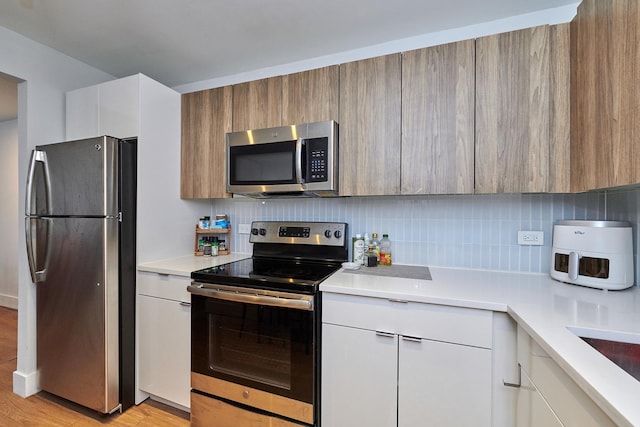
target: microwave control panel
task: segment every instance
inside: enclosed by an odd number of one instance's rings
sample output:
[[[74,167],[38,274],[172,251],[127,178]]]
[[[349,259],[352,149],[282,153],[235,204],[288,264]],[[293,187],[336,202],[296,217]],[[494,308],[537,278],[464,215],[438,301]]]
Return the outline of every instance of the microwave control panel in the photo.
[[[311,138],[306,140],[308,157],[307,174],[307,182],[326,182],[328,179],[328,138]]]

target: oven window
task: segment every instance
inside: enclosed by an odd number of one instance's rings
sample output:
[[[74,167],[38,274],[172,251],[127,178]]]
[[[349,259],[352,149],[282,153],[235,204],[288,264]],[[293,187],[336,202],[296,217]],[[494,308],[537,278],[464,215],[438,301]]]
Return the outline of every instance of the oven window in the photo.
[[[206,328],[196,327],[200,332],[199,336],[193,335],[192,340],[192,369],[197,372],[225,380],[311,403],[313,399],[314,379],[313,312],[308,311],[235,302],[203,297],[198,297],[204,300],[204,314],[203,318]]]

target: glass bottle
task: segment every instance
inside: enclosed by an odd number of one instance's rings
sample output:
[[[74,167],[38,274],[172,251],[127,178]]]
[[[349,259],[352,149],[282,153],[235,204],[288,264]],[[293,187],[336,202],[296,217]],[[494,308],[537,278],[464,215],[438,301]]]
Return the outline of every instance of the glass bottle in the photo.
[[[375,252],[376,253],[377,263],[380,263],[380,242],[378,239],[378,234],[376,233],[372,233],[371,245],[372,245]]]

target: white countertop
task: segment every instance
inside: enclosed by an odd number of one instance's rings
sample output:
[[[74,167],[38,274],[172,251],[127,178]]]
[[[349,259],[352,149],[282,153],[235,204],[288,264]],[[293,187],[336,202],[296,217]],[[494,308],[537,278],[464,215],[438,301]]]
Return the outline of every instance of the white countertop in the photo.
[[[181,257],[155,261],[138,264],[137,271],[152,272],[179,276],[190,277],[190,272],[198,270],[244,259],[251,257],[252,254],[232,253],[228,255],[212,256],[200,256],[188,255]]]
[[[432,280],[405,279],[351,273],[341,270],[320,284],[320,291],[327,292],[448,305],[508,312],[593,400],[619,425],[640,425],[640,383],[568,330],[566,326],[598,330],[599,338],[620,340],[620,333],[627,333],[626,340],[640,343],[640,290],[637,286],[621,291],[605,291],[566,284],[552,280],[547,274],[537,274],[442,268],[430,268]]]

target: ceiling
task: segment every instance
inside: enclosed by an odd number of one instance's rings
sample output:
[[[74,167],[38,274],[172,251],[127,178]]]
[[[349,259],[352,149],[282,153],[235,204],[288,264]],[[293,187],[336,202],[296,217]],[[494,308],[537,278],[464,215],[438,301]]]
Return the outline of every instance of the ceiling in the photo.
[[[577,3],[573,0],[299,0],[1,0],[0,5],[0,25],[57,50],[119,78],[140,72],[171,87],[329,55],[411,37]]]

